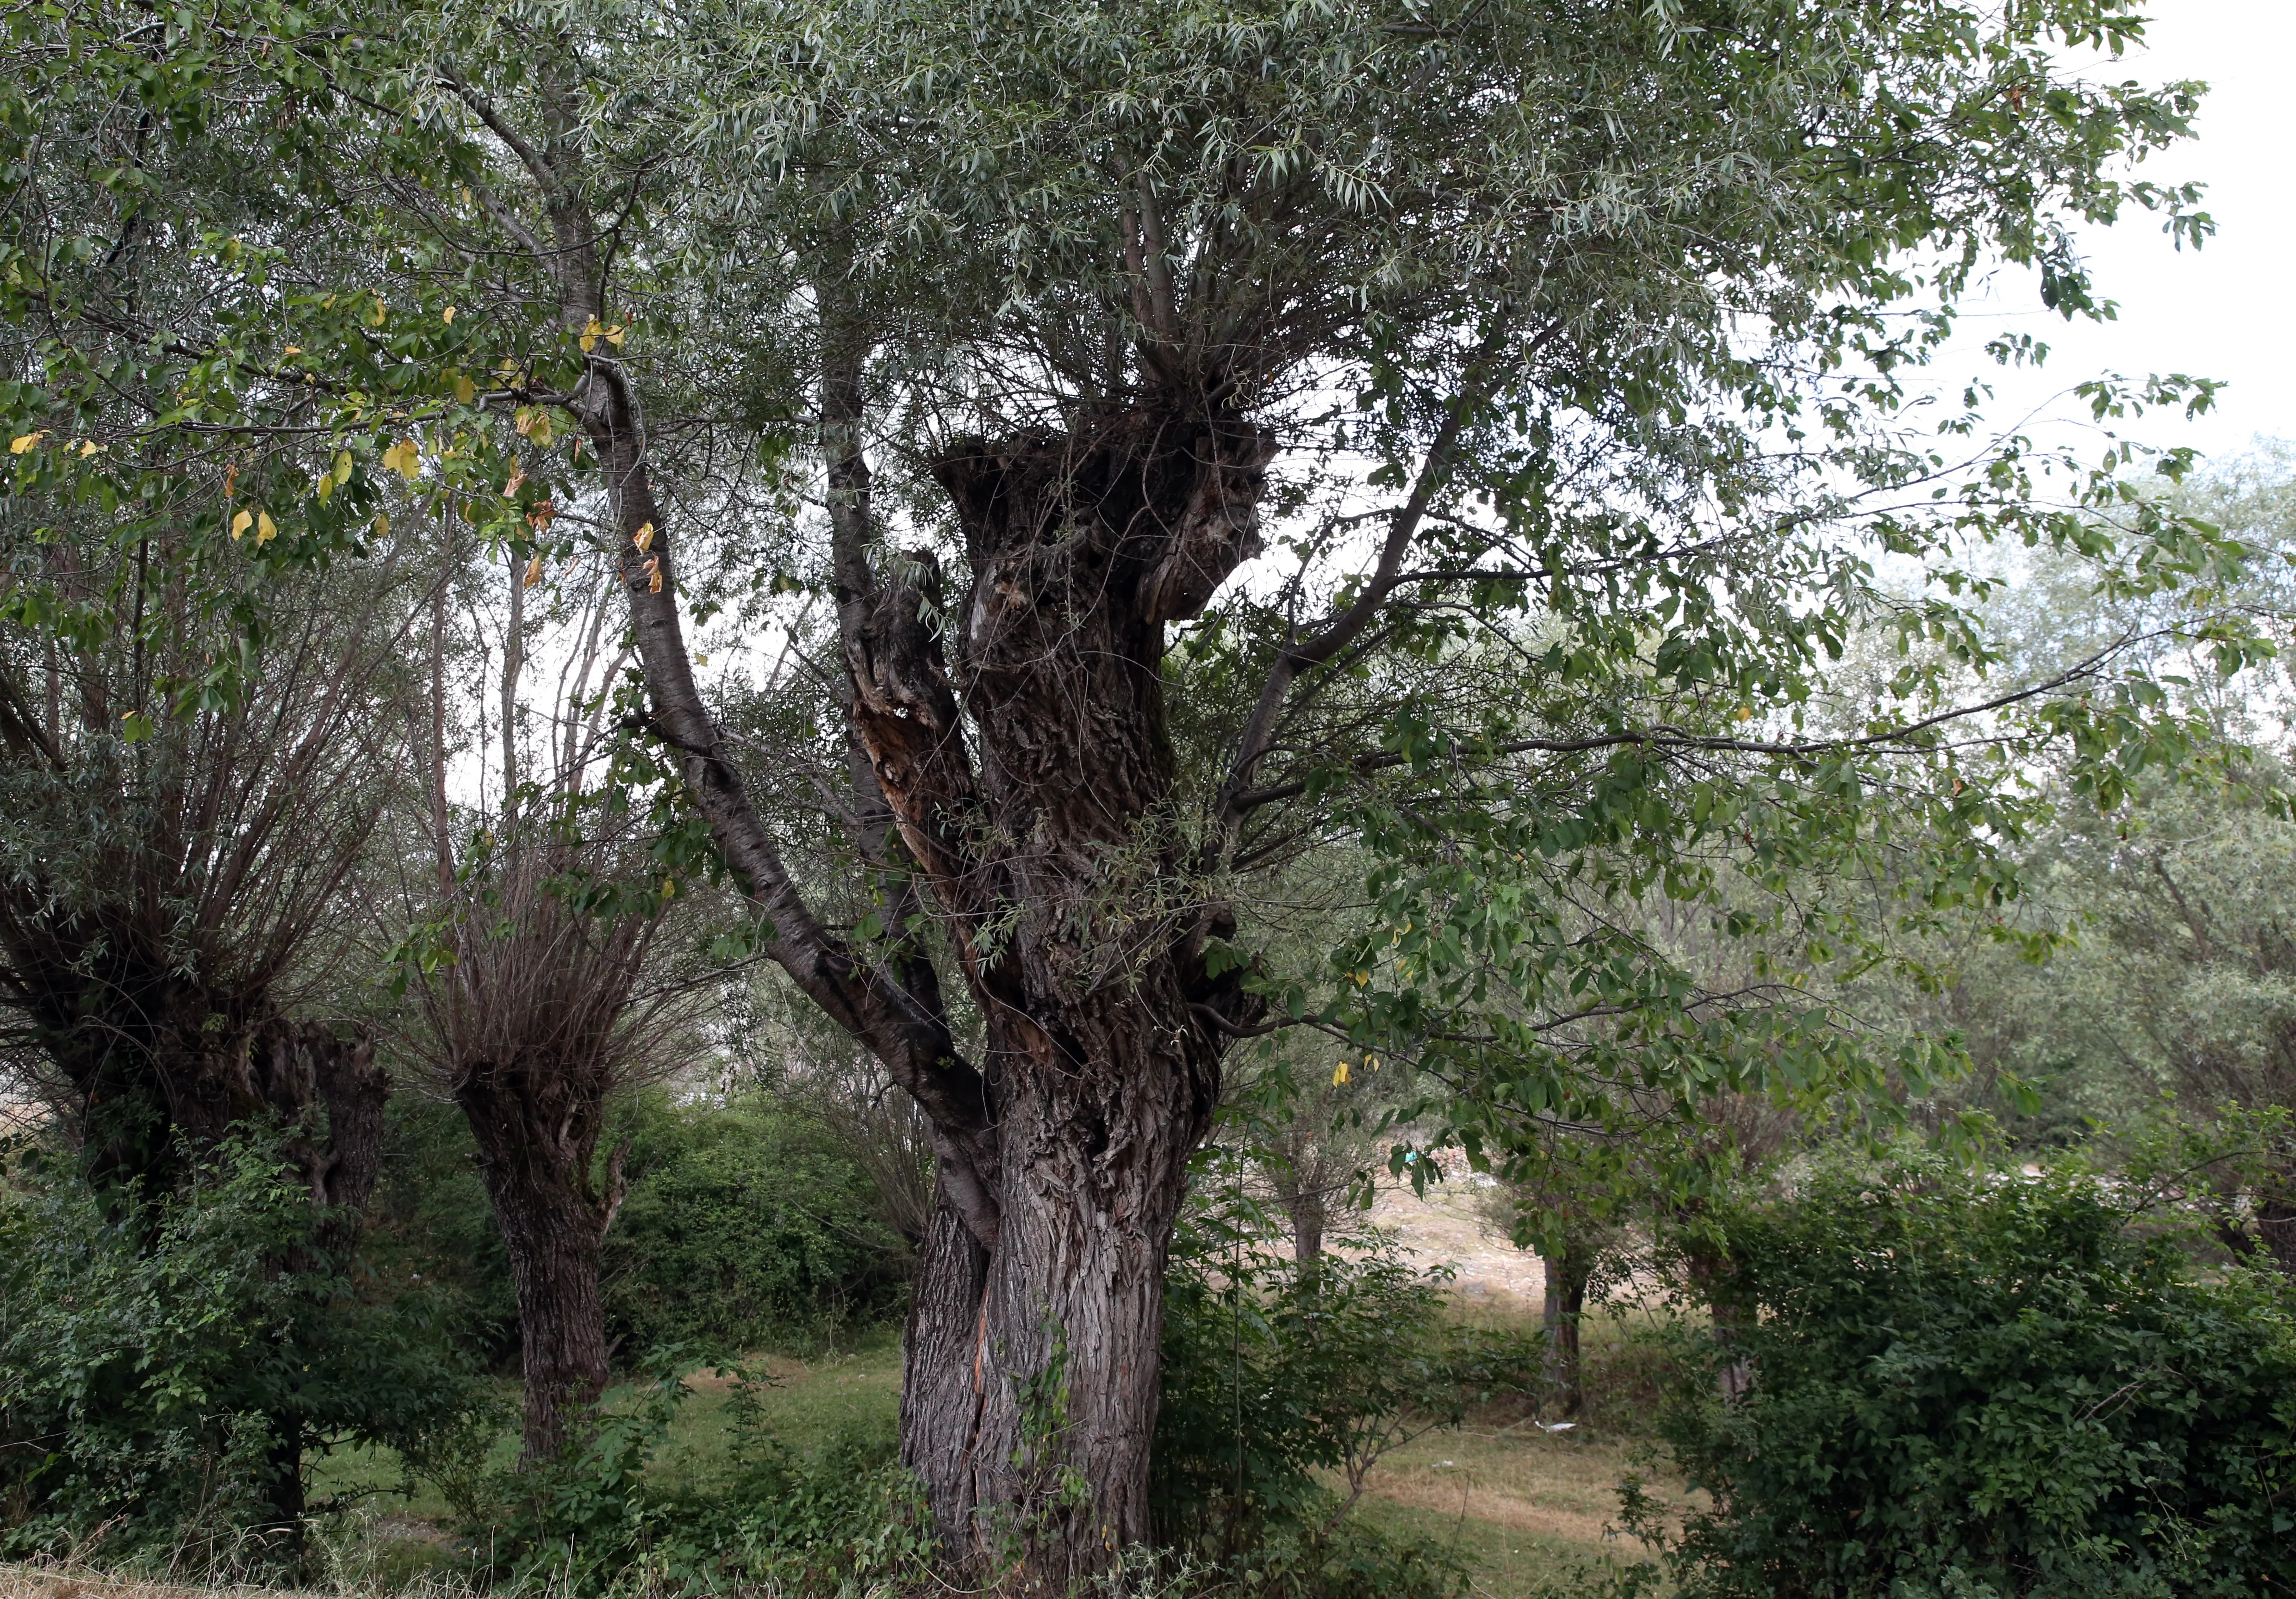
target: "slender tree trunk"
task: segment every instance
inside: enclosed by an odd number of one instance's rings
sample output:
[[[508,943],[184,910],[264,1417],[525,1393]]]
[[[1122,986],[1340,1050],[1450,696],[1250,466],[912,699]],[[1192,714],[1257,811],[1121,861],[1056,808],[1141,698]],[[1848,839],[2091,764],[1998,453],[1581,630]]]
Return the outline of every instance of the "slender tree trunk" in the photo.
[[[2259,1243],[2280,1271],[2296,1277],[2296,1188],[2280,1186],[2259,1195],[2256,1207],[2256,1226]]]
[[[1742,1307],[1728,1293],[1726,1285],[1732,1269],[1727,1256],[1713,1249],[1702,1248],[1691,1250],[1685,1260],[1693,1286],[1709,1304],[1718,1339],[1728,1349],[1745,1319]],[[1734,1401],[1742,1397],[1751,1384],[1753,1374],[1750,1363],[1738,1358],[1722,1369],[1718,1382],[1722,1399]]]
[[[1314,1275],[1322,1253],[1326,1217],[1324,1198],[1321,1193],[1307,1192],[1298,1195],[1292,1211],[1295,1244],[1295,1259],[1300,1275],[1304,1281]]]
[[[1322,1150],[1295,1128],[1277,1142],[1270,1177],[1276,1202],[1292,1226],[1296,1273],[1303,1286],[1312,1283],[1320,1260],[1328,1215],[1329,1196]]]
[[[1545,1276],[1543,1320],[1546,1343],[1546,1384],[1564,1415],[1576,1417],[1582,1409],[1581,1329],[1591,1264],[1573,1244],[1565,1244],[1542,1258]]]

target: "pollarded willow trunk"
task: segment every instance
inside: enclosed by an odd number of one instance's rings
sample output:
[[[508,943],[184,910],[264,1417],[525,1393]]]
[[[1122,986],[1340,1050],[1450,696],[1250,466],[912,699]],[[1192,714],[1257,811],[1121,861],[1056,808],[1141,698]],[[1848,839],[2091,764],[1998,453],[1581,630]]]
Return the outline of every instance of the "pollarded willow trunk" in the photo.
[[[851,602],[847,634],[857,727],[909,849],[955,925],[986,1024],[993,1158],[959,1174],[987,1191],[987,1205],[943,1204],[922,1260],[904,1408],[906,1459],[922,1479],[945,1541],[983,1562],[1017,1554],[1037,1581],[1058,1585],[1149,1535],[1148,1464],[1159,1393],[1163,1276],[1190,1155],[1209,1128],[1226,1040],[1253,1012],[1232,978],[1207,975],[1203,941],[1231,925],[1193,890],[1176,815],[1160,667],[1166,623],[1197,614],[1219,582],[1257,546],[1256,514],[1273,440],[1245,422],[1133,412],[1077,429],[959,445],[936,463],[964,525],[971,592],[943,599],[929,557],[914,556],[914,582],[883,582]],[[939,635],[922,619],[936,611],[950,619]]]
[[[572,1439],[574,1420],[603,1393],[610,1375],[601,1281],[602,1244],[622,1193],[619,1152],[610,1161],[605,1190],[598,1190],[590,1174],[603,1118],[603,1095],[567,1081],[554,1068],[478,1065],[458,1075],[452,1089],[478,1143],[481,1171],[510,1261],[520,1323],[523,1388],[522,1461],[532,1464],[556,1456]]]

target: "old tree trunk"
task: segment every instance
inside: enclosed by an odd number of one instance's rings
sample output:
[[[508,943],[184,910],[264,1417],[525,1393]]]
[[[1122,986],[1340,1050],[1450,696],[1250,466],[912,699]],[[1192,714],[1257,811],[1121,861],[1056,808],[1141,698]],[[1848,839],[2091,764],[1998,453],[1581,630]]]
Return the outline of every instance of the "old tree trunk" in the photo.
[[[1268,440],[1247,425],[1130,413],[1080,431],[960,444],[936,463],[964,531],[970,592],[944,595],[926,557],[912,557],[913,583],[846,584],[856,725],[908,846],[956,930],[987,1026],[983,1076],[995,1140],[988,1170],[972,1174],[992,1200],[939,1222],[910,1339],[903,1422],[907,1458],[927,1485],[939,1523],[983,1555],[1032,1549],[1044,1568],[1091,1557],[1148,1537],[1147,1468],[1158,1398],[1163,1275],[1189,1156],[1210,1124],[1227,1031],[1246,1011],[1232,983],[1207,977],[1201,946],[1225,914],[1193,893],[1175,818],[1160,672],[1165,623],[1199,611],[1214,586],[1252,550]],[[921,600],[948,618],[938,636],[921,621]]]
[[[480,1170],[510,1262],[519,1317],[522,1380],[522,1458],[530,1464],[554,1456],[574,1438],[573,1418],[603,1392],[610,1374],[600,1269],[603,1243],[621,1195],[619,1155],[611,1160],[604,1191],[594,1183],[592,1170],[604,1112],[604,1089],[553,1059],[473,1062],[457,1075],[451,1087],[479,1146]]]

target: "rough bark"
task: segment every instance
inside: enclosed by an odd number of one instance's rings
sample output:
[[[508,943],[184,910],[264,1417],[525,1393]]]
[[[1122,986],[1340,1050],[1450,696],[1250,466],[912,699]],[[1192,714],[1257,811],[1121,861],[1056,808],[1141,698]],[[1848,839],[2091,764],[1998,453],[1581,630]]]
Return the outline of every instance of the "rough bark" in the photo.
[[[529,1464],[556,1456],[574,1436],[575,1418],[605,1390],[609,1356],[600,1281],[601,1245],[623,1193],[619,1152],[611,1161],[603,1192],[591,1175],[603,1117],[604,1087],[560,1070],[554,1062],[515,1062],[477,1065],[460,1074],[451,1087],[478,1143],[481,1171],[509,1258],[520,1322],[523,1391],[522,1459]]]
[[[965,530],[969,591],[947,594],[929,558],[879,561],[870,549],[857,353],[831,339],[824,366],[824,429],[851,724],[908,860],[949,930],[986,1025],[987,1051],[977,1065],[958,1051],[931,964],[903,948],[863,951],[823,926],[792,884],[699,691],[677,610],[673,537],[654,493],[645,427],[626,371],[601,346],[568,402],[603,469],[653,732],[679,754],[687,788],[764,926],[764,948],[815,1004],[873,1053],[931,1118],[939,1174],[910,1329],[904,1444],[951,1549],[980,1558],[1008,1546],[1055,1585],[1148,1534],[1145,1466],[1156,1407],[1163,1267],[1189,1155],[1209,1123],[1226,1037],[1256,1014],[1232,978],[1206,975],[1201,945],[1233,925],[1223,907],[1195,902],[1174,821],[1160,670],[1164,624],[1193,615],[1258,543],[1257,511],[1274,439],[1246,421],[1178,403],[1086,420],[1071,434],[1034,433],[951,449],[936,466]],[[606,317],[594,230],[570,150],[554,131],[536,143],[450,73],[447,79],[534,175],[554,235],[563,322]]]
[[[1200,932],[1221,918],[1191,900],[1169,807],[1173,765],[1162,706],[1163,625],[1198,610],[1226,572],[1257,549],[1256,510],[1271,440],[1245,423],[1152,412],[1106,418],[1077,431],[960,444],[935,464],[964,526],[972,583],[960,599],[922,552],[873,572],[841,562],[847,660],[854,681],[854,724],[903,837],[954,932],[988,1032],[980,1079],[994,1108],[995,1158],[972,1169],[993,1181],[993,1232],[968,1227],[977,1257],[945,1226],[930,1246],[911,1342],[905,1440],[945,1538],[981,1562],[1016,1556],[1034,1580],[1059,1585],[1150,1533],[1146,1470],[1158,1401],[1162,1278],[1190,1154],[1210,1124],[1229,1024],[1250,1013],[1232,983],[1206,977]],[[928,616],[958,616],[953,658]]]

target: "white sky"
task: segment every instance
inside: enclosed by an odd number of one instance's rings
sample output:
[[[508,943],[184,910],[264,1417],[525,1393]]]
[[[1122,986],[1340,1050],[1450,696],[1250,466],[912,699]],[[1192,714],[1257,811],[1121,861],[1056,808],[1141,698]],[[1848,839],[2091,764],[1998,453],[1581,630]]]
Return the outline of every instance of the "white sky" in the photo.
[[[2063,391],[2107,370],[2132,378],[2172,371],[2226,380],[2214,412],[2187,423],[2179,412],[2155,412],[2119,430],[2149,444],[2192,445],[2211,457],[2240,455],[2259,437],[2296,438],[2296,398],[2290,381],[2296,356],[2296,0],[2153,0],[2146,47],[2084,74],[2100,80],[2131,78],[2148,84],[2191,78],[2209,84],[2197,122],[2198,136],[2147,162],[2141,175],[2161,184],[2192,180],[2207,185],[2202,204],[2218,227],[2202,251],[2177,251],[2153,215],[2135,209],[2115,228],[2090,230],[2080,241],[2101,296],[2120,305],[2114,323],[2069,322],[2040,307],[2030,273],[2003,273],[1985,304],[1972,300],[1961,339],[1973,348],[2005,328],[2028,332],[2052,346],[2052,356],[2038,375],[1988,369],[1999,398],[1987,411],[2001,425],[2055,397],[2055,414],[2087,416]],[[1957,380],[1977,366],[1949,363],[1939,374]]]

